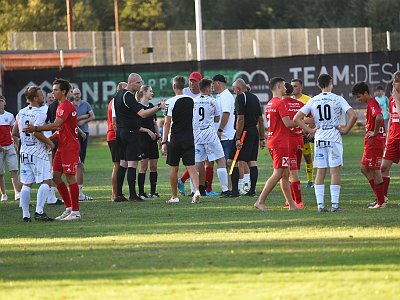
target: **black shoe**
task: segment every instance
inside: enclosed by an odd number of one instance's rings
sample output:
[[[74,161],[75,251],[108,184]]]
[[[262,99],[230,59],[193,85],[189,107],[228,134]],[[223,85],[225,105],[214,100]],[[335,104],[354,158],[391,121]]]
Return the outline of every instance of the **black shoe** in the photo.
[[[229,198],[235,198],[240,197],[240,193],[238,192],[231,192],[229,196]]]
[[[31,218],[27,217],[24,217],[23,220],[25,222],[31,222]]]
[[[193,197],[194,196],[194,192],[190,192],[192,193],[188,196],[190,197]]]
[[[118,196],[113,199],[112,201],[115,202],[126,202],[129,200],[127,199],[126,198],[126,197],[122,195],[123,196]]]
[[[63,200],[59,199],[57,199],[57,201],[53,203],[48,203],[48,205],[63,205],[64,204]]]
[[[54,221],[54,219],[47,216],[47,214],[43,212],[42,214],[36,213],[35,211],[35,215],[34,217],[36,221],[46,221],[44,222],[50,221]]]
[[[145,193],[143,193],[139,195],[140,198],[144,200],[150,197]]]
[[[145,200],[136,195],[134,196],[129,198],[129,201],[134,202],[145,202]]]
[[[205,189],[204,191],[200,191],[200,195],[204,197],[207,196]],[[193,195],[194,195],[194,194],[193,193]],[[193,196],[192,195],[192,197],[193,197]]]
[[[220,197],[221,198],[229,198],[231,193],[232,192],[228,190],[226,191],[221,192]]]
[[[373,207],[377,204],[377,200],[373,201],[373,202],[368,204],[367,207],[368,208]]]
[[[254,191],[249,190],[244,196],[256,197],[254,196],[256,196],[256,192]]]

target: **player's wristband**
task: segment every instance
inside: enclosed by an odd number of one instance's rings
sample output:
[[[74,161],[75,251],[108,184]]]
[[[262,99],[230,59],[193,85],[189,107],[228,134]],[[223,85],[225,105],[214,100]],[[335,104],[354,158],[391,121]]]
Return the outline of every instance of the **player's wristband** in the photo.
[[[166,145],[166,142],[161,142],[161,145]]]
[[[236,136],[236,141],[239,141],[240,140],[240,136],[239,138],[237,137]]]
[[[218,131],[219,132],[223,132],[223,129],[219,128]]]
[[[261,141],[266,140],[263,138],[258,139]]]

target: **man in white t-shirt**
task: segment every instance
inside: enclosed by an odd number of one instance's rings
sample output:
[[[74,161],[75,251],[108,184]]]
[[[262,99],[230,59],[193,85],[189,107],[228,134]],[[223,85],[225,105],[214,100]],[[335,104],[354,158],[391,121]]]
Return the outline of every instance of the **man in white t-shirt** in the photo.
[[[4,165],[6,162],[11,175],[11,176],[15,194],[15,200],[18,200],[20,196],[20,191],[21,187],[18,176],[18,160],[15,148],[11,134],[12,127],[14,126],[15,119],[13,115],[9,112],[5,111],[6,100],[4,96],[0,96],[0,181],[1,201],[5,201],[9,199],[6,193],[4,178],[4,171],[5,173]]]
[[[315,134],[314,151],[314,168],[317,169],[314,188],[319,212],[324,212],[329,211],[325,208],[324,201],[324,180],[328,168],[330,169],[331,179],[330,189],[332,206],[331,211],[336,213],[339,209],[340,183],[340,168],[343,164],[343,148],[341,135],[346,135],[354,125],[357,119],[356,113],[343,97],[337,95],[332,93],[333,85],[333,81],[331,76],[327,74],[321,74],[318,78],[318,85],[322,92],[307,102],[305,106],[298,111],[294,118],[294,120],[303,130],[311,135]],[[303,118],[311,112],[315,122],[315,128],[311,129],[305,123]],[[345,126],[341,128],[341,120],[343,112],[347,114],[349,120]]]
[[[194,99],[193,122],[194,139],[195,145],[195,155],[196,167],[199,169],[204,167],[204,163],[207,159],[211,165],[216,161],[218,165],[217,174],[221,184],[222,192],[225,193],[228,191],[228,175],[226,167],[226,162],[222,146],[219,140],[214,124],[219,122],[220,114],[218,105],[215,99],[211,95],[211,87],[212,81],[208,79],[202,79],[200,82],[200,87],[201,95]]]

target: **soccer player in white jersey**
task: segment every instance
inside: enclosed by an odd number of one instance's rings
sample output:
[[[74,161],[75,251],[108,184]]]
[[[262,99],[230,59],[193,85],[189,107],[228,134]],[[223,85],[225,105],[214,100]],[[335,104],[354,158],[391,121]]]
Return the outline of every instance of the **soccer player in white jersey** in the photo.
[[[356,113],[343,97],[337,95],[332,93],[333,85],[332,77],[327,74],[321,74],[318,78],[318,85],[322,92],[307,102],[305,106],[295,115],[294,120],[303,130],[313,136],[315,133],[314,154],[314,167],[317,169],[314,188],[319,212],[327,212],[324,203],[324,181],[328,167],[330,169],[331,179],[330,192],[331,196],[332,212],[337,212],[339,208],[340,184],[340,168],[343,164],[343,148],[341,135],[346,135],[354,125],[357,119]],[[312,129],[307,126],[302,118],[311,113],[315,121],[316,128]],[[343,111],[348,115],[348,121],[345,126],[341,126],[341,119]]]
[[[202,79],[200,82],[200,87],[201,95],[194,99],[193,124],[193,128],[195,147],[195,160],[197,169],[204,168],[204,162],[207,160],[211,162],[216,161],[218,165],[217,174],[221,184],[222,191],[223,193],[228,191],[228,175],[226,167],[226,163],[223,149],[218,137],[215,125],[219,120],[220,114],[216,100],[211,95],[211,89],[212,80],[206,79]]]
[[[21,183],[23,184],[20,195],[20,203],[23,213],[23,219],[26,223],[31,221],[29,209],[30,195],[32,184],[36,182],[41,184],[37,193],[37,201],[35,215],[35,220],[42,221],[53,221],[54,219],[48,217],[44,211],[44,205],[48,196],[50,188],[52,176],[51,165],[48,154],[48,148],[53,149],[54,145],[52,141],[44,136],[42,132],[28,133],[23,132],[23,129],[29,125],[40,126],[45,123],[47,116],[47,112],[41,108],[44,101],[44,97],[40,87],[32,86],[26,89],[25,94],[29,105],[20,111],[16,118],[16,124],[13,129],[13,136],[19,137],[21,142],[20,155],[20,161],[21,165],[20,170]]]

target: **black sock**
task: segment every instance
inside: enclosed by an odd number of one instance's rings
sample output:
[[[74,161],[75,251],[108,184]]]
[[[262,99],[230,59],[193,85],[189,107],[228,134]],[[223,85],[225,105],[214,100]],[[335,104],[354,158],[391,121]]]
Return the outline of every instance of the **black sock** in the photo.
[[[151,194],[155,194],[156,192],[157,179],[158,175],[157,171],[155,172],[150,172],[150,182],[151,190]]]
[[[119,167],[117,173],[117,196],[121,196],[123,195],[122,190],[123,184],[125,179],[125,175],[127,170],[127,168],[120,166]]]
[[[250,167],[250,177],[251,185],[250,190],[251,192],[255,192],[255,190],[258,178],[258,167],[256,166],[252,166],[254,167]]]
[[[238,167],[234,167],[233,170],[231,177],[232,185],[232,192],[233,194],[237,194],[239,193],[238,189],[239,175],[239,169]]]
[[[145,194],[144,193],[144,189],[145,177],[146,173],[138,173],[138,183],[139,195]]]
[[[130,167],[128,167],[127,174],[128,183],[129,187],[130,198],[138,197],[137,196],[136,189],[135,184],[136,186],[136,168]]]
[[[206,194],[205,187],[204,185],[199,185],[199,191],[202,196],[204,196]]]

